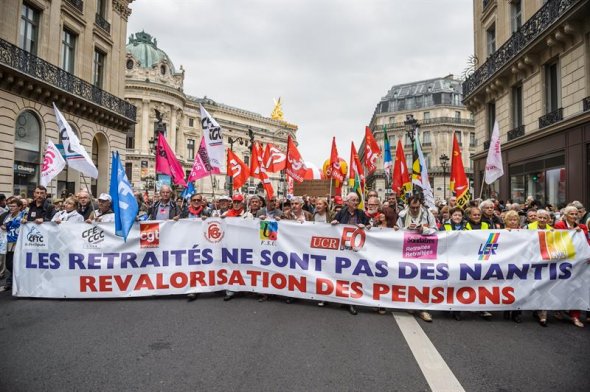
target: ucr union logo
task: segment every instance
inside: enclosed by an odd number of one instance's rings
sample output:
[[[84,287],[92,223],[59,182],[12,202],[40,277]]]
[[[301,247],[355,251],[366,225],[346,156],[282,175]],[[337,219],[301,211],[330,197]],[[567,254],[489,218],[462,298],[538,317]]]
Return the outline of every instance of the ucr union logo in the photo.
[[[212,243],[218,243],[223,239],[224,235],[224,231],[222,227],[220,222],[215,221],[208,222],[204,227],[204,236],[206,240]]]
[[[159,226],[159,222],[154,223],[140,222],[140,248],[152,248],[159,247],[159,233],[160,235]]]

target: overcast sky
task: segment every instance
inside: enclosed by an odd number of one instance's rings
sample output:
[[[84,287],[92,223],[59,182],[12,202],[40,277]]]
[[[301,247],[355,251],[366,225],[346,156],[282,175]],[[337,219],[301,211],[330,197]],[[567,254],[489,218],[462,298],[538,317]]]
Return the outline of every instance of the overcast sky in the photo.
[[[157,38],[158,46],[168,54],[177,70],[182,64],[185,70],[184,93],[201,97],[206,96],[219,102],[269,116],[274,106],[273,99],[281,96],[285,120],[299,125],[298,138],[303,158],[319,166],[328,158],[332,136],[336,136],[340,156],[348,161],[351,141],[358,147],[363,139],[365,125],[369,124],[376,105],[393,85],[452,74],[461,75],[473,50],[473,0],[175,0],[136,0],[130,5],[133,11],[128,24],[128,35],[143,30]]]

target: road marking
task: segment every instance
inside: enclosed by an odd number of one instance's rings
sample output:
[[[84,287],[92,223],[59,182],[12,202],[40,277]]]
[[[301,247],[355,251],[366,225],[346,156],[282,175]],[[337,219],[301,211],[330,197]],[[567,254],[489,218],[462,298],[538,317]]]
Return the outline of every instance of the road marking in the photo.
[[[463,388],[453,373],[426,334],[420,326],[413,315],[401,312],[392,312],[393,316],[399,327],[431,389],[434,392],[444,391],[447,392],[466,392]]]

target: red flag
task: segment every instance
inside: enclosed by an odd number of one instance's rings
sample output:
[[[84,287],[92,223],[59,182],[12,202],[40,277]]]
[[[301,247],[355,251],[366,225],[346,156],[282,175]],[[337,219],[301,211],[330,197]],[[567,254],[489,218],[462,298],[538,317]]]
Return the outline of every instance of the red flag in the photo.
[[[263,157],[264,164],[268,173],[274,173],[285,169],[286,163],[286,155],[282,151],[269,142],[266,146],[265,151]]]
[[[272,185],[268,176],[266,170],[263,159],[261,148],[258,142],[255,142],[252,148],[251,164],[250,169],[250,175],[261,180],[264,188],[266,192],[269,199],[274,195],[274,191]]]
[[[163,134],[159,132],[156,153],[156,173],[165,174],[171,176],[174,183],[186,187],[188,186],[184,179],[184,171],[182,166],[176,158],[175,153],[171,150]]]
[[[455,134],[453,134],[453,147],[451,163],[450,183],[449,186],[454,195],[457,199],[457,205],[463,208],[469,203],[470,199],[469,184],[464,168],[461,151]]]
[[[369,174],[373,173],[377,167],[377,160],[381,153],[381,150],[372,133],[369,127],[366,125],[365,138],[365,165]]]
[[[404,151],[402,145],[401,140],[398,140],[394,165],[393,179],[392,186],[392,190],[399,196],[405,199],[407,194],[411,193],[412,189],[412,185],[409,174],[405,157]]]
[[[364,210],[364,201],[365,179],[364,175],[358,154],[354,142],[351,142],[351,154],[350,158],[349,181],[349,186],[350,190],[356,192],[358,196],[360,201],[359,208]]]
[[[286,174],[291,177],[295,180],[299,182],[303,182],[303,177],[306,171],[306,167],[302,158],[295,144],[291,138],[291,136],[288,136],[287,152],[286,157]]]
[[[329,177],[334,179],[341,183],[344,181],[344,176],[341,171],[340,162],[336,145],[335,137],[333,137],[331,153],[330,160],[330,170]]]
[[[233,189],[238,189],[242,187],[246,182],[249,176],[249,170],[247,165],[236,155],[232,151],[228,149],[227,152],[227,174],[233,178]]]

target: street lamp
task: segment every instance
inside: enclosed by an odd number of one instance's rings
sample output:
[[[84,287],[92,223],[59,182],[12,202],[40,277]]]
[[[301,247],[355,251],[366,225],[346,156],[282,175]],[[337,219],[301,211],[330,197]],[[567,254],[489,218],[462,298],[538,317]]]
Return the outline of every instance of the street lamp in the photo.
[[[233,146],[236,142],[243,146],[248,147],[250,151],[250,158],[251,156],[252,149],[254,142],[254,134],[252,130],[248,128],[248,139],[238,136],[233,137],[229,136],[228,141],[230,148],[233,154]],[[229,196],[232,197],[233,195],[233,178],[230,174],[229,179]]]
[[[413,114],[407,114],[404,123],[406,130],[406,136],[410,139],[411,143],[412,153],[412,171],[413,169],[413,164],[416,158],[414,155],[414,145],[416,133],[418,126],[418,121],[414,118]],[[415,194],[417,193],[416,188],[412,185],[412,193]]]
[[[156,159],[155,155],[157,151],[157,143],[159,134],[165,132],[165,126],[163,122],[163,117],[161,113],[156,109],[154,109],[157,122],[155,123],[154,130],[154,136],[148,140],[149,148],[149,153],[154,156],[154,159]],[[156,192],[156,185],[158,177],[158,173],[154,173],[153,181],[154,191],[154,195]],[[151,186],[149,180],[146,185],[149,189]],[[155,160],[154,162],[154,171],[155,169]]]
[[[446,170],[448,166],[449,161],[449,157],[445,154],[442,154],[439,158],[441,166],[442,166],[443,170],[443,199],[446,200]]]

